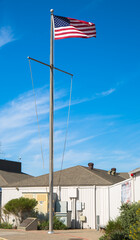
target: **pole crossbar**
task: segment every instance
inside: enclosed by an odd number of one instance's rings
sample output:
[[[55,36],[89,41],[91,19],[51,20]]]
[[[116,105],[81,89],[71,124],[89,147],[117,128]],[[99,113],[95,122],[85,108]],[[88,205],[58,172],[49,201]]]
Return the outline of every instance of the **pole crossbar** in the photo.
[[[55,67],[50,65],[43,62],[30,57],[26,57],[30,60],[32,60],[44,65],[50,67],[50,68],[54,67],[52,68],[62,72],[71,76],[72,76],[74,75],[70,73]]]

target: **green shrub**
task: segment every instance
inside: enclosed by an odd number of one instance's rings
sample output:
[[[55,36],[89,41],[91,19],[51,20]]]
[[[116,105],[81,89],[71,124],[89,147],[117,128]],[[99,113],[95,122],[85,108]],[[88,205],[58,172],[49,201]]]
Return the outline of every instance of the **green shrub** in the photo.
[[[105,229],[105,235],[100,238],[100,240],[124,240],[124,236],[123,229],[121,223],[120,218],[118,218],[114,220],[110,220],[107,225]]]
[[[107,240],[107,236],[105,235],[104,235],[100,237],[99,240]]]
[[[49,221],[42,221],[42,222],[38,224],[38,230],[48,230],[49,228]]]
[[[20,221],[21,222],[27,217],[32,216],[32,215],[34,211],[34,209],[37,205],[37,201],[34,199],[30,199],[21,197],[17,199],[13,199],[6,203],[3,209],[3,210],[5,214],[12,214],[17,217]]]
[[[107,225],[105,231],[105,235],[100,238],[100,240],[129,240],[131,239],[136,240],[140,239],[140,203],[134,203],[130,204],[125,203],[127,204],[123,204],[120,209],[120,216],[115,220],[110,220]]]
[[[58,218],[54,216],[53,221],[53,229],[56,230],[66,230],[67,228],[67,226],[61,222]],[[48,230],[49,228],[49,222],[47,219],[46,221],[42,221],[42,222],[38,224],[38,230]]]
[[[4,222],[5,223],[0,223],[0,229],[12,229],[12,225],[8,223]]]
[[[113,231],[115,232],[112,232],[110,236],[110,240],[124,240],[125,238],[125,236],[123,232],[117,231]]]
[[[130,227],[130,231],[129,235],[130,239],[131,239],[135,240],[140,239],[140,207],[136,212],[137,218],[138,218],[136,222],[132,225]]]
[[[130,230],[130,226],[135,225],[138,220],[138,216],[136,212],[137,212],[140,207],[140,203],[134,203],[132,204],[123,204],[120,209],[120,220],[122,225],[123,231],[125,235],[126,236],[124,237],[129,239]]]
[[[130,240],[126,238],[125,237],[124,233],[118,230],[114,230],[116,231],[109,233],[111,234],[106,234],[99,238],[99,240]]]
[[[109,235],[115,232],[116,231],[121,231],[119,232],[123,231],[122,224],[120,220],[120,218],[115,219],[117,220],[110,220],[107,225],[105,229],[105,233],[108,235]]]
[[[53,225],[54,230],[66,230],[67,228],[67,226],[63,223],[56,217],[54,215],[54,219],[52,220],[54,220]]]

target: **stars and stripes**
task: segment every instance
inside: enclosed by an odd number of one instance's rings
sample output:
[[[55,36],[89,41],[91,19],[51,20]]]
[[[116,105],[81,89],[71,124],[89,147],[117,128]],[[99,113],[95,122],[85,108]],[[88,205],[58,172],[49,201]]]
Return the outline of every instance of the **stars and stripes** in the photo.
[[[93,23],[84,21],[71,18],[58,16],[54,15],[54,36],[55,40],[58,39],[71,38],[76,37],[85,38],[96,37],[96,31],[95,24]]]

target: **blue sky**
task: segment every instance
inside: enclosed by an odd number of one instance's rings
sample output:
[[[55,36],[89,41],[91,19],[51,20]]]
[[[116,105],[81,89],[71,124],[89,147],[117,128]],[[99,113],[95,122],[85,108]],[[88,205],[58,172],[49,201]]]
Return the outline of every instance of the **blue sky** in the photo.
[[[94,162],[96,168],[100,168],[108,170],[113,167],[117,167],[117,171],[129,171],[140,166],[140,110],[139,106],[140,100],[140,66],[140,17],[139,13],[140,5],[139,1],[121,0],[116,1],[108,0],[66,1],[26,0],[22,1],[14,0],[0,0],[0,97],[0,157],[6,159],[17,161],[21,157],[23,171],[36,176],[45,173],[49,171],[49,69],[35,62],[31,62],[35,88],[42,142],[45,164],[44,169],[42,158],[35,109],[29,66],[27,56],[49,63],[50,47],[50,9],[54,8],[54,14],[67,17],[70,17],[95,23],[97,32],[97,38],[85,39],[78,38],[57,40],[54,43],[54,62],[55,66],[74,74],[73,82],[72,101],[67,142],[63,168],[79,165],[87,166],[88,162]],[[55,97],[54,162],[54,170],[60,170],[67,120],[70,84],[70,77],[62,73],[55,71],[54,75]]]

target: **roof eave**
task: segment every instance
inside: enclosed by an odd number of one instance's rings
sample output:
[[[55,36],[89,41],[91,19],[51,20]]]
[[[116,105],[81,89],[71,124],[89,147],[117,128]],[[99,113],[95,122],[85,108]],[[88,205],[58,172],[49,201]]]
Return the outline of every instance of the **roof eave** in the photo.
[[[137,168],[129,172],[129,176],[131,176],[132,173],[136,173],[140,172],[140,168]]]

